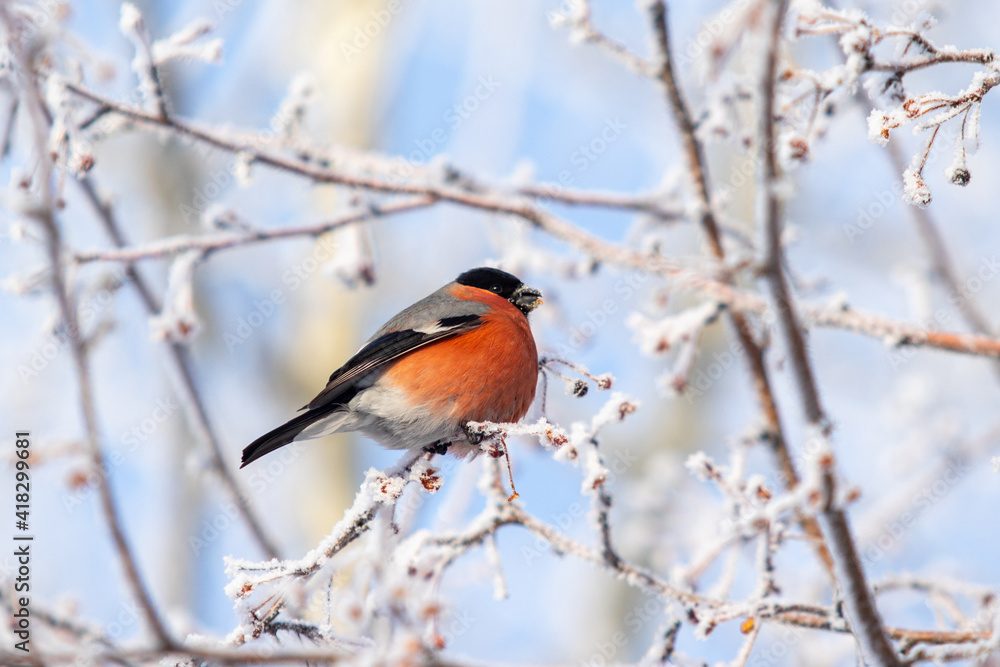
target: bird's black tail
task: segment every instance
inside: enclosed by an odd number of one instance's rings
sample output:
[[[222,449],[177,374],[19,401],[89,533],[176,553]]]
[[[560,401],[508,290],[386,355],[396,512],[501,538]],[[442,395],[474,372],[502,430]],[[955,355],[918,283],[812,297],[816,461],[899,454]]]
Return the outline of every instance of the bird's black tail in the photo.
[[[263,456],[292,442],[306,428],[312,424],[330,415],[340,405],[333,405],[307,411],[260,437],[245,448],[242,453],[241,468]]]

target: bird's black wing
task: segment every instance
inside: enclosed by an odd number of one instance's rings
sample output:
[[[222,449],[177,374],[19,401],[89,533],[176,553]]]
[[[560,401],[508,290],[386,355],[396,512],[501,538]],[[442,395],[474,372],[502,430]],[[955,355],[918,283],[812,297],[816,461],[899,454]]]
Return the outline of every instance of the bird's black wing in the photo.
[[[372,340],[342,366],[330,376],[327,386],[308,404],[301,409],[306,411],[254,441],[243,450],[241,467],[291,442],[308,426],[328,416],[353,398],[360,389],[357,385],[359,381],[386,364],[404,355],[438,341],[477,328],[482,322],[481,316],[474,314],[467,314],[458,316],[441,318],[424,327],[388,332]]]
[[[343,404],[342,393],[352,393],[356,381],[389,362],[422,347],[449,337],[472,330],[482,324],[480,316],[471,314],[440,319],[428,327],[421,329],[409,329],[390,332],[377,338],[366,345],[340,368],[331,375],[325,389],[303,408],[311,410],[321,408],[332,403]]]

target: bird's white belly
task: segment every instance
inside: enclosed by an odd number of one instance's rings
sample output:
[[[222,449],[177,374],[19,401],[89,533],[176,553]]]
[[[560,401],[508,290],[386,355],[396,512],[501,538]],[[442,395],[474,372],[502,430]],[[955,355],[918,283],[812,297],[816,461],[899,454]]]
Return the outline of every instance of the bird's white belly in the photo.
[[[464,432],[454,424],[450,414],[436,415],[425,406],[415,406],[408,402],[400,391],[390,386],[377,385],[367,389],[354,398],[348,405],[357,423],[356,428],[386,447],[394,449],[407,449],[422,448],[440,441],[466,440]]]

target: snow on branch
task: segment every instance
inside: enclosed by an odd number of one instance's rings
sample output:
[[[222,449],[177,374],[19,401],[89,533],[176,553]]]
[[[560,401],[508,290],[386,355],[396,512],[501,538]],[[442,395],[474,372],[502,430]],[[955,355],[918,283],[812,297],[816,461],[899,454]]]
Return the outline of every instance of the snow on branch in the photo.
[[[150,37],[146,28],[143,15],[136,6],[129,2],[124,2],[121,8],[120,29],[133,45],[135,53],[132,63],[132,69],[139,81],[139,89],[147,106],[153,108],[158,118],[165,119],[169,118],[168,103],[162,85],[157,61],[154,57]]]
[[[166,38],[155,41],[152,45],[151,50],[153,64],[158,67],[173,60],[189,61],[194,60],[215,64],[221,63],[222,58],[223,44],[221,38],[217,38],[205,41],[198,41],[204,36],[212,31],[214,27],[211,22],[204,19],[196,19],[176,33]]]
[[[194,308],[194,274],[196,266],[204,259],[204,251],[192,250],[178,256],[173,262],[169,275],[164,309],[160,314],[151,318],[150,323],[151,334],[154,339],[163,339],[173,342],[189,342],[199,331],[201,326]]]

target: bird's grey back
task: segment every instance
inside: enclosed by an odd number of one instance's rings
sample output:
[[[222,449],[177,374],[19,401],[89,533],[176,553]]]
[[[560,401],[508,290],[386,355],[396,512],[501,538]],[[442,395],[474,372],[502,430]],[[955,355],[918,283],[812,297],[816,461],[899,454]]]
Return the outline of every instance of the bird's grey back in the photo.
[[[459,299],[448,294],[447,290],[453,287],[454,283],[450,283],[413,304],[389,319],[365,344],[366,345],[390,332],[411,329],[425,329],[432,326],[440,320],[468,315],[481,315],[489,310],[489,306],[479,302]]]

